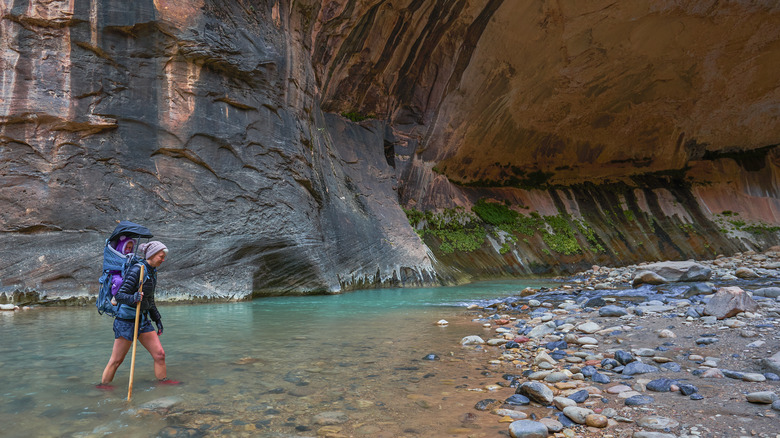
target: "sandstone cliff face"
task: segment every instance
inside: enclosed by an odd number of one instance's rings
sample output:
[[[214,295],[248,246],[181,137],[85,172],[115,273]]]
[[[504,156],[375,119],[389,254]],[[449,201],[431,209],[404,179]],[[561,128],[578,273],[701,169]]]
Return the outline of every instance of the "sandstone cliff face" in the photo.
[[[52,297],[94,294],[103,240],[120,218],[144,223],[173,250],[160,284],[168,297],[242,298],[250,295],[335,292],[361,286],[431,284],[495,276],[567,271],[592,263],[629,263],[647,259],[711,256],[777,243],[778,232],[749,233],[736,224],[723,232],[721,212],[735,212],[746,223],[780,224],[780,123],[780,8],[773,2],[520,2],[496,0],[423,0],[243,1],[60,1],[8,0],[0,5],[2,47],[0,105],[0,289],[5,292],[27,288]],[[510,252],[499,251],[500,238],[490,237],[478,251],[443,253],[436,238],[419,239],[400,206],[429,210],[473,206],[479,199],[506,202],[514,210],[590,223],[600,250],[561,255],[548,250],[538,234],[515,244]],[[347,111],[374,117],[356,124],[339,115]],[[576,234],[583,249],[589,238]]]

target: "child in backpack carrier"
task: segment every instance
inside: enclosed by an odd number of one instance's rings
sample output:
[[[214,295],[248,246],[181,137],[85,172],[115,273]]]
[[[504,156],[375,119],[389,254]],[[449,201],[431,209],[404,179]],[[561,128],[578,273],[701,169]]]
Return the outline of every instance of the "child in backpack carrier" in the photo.
[[[135,244],[134,240],[129,238],[126,236],[120,236],[116,244],[115,248],[120,254],[127,255],[133,253]],[[123,279],[121,271],[111,271],[111,292],[112,296],[111,300],[111,304],[115,306],[118,304],[115,297],[122,283]]]

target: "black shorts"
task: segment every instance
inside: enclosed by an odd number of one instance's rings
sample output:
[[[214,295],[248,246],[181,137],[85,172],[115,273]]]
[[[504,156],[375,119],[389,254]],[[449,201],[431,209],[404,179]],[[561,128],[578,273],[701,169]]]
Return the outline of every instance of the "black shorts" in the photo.
[[[134,336],[133,331],[135,324],[135,320],[128,320],[119,318],[115,318],[113,328],[115,335],[115,339],[122,338],[132,341]],[[143,316],[139,322],[139,334],[155,331],[150,320],[147,317]]]

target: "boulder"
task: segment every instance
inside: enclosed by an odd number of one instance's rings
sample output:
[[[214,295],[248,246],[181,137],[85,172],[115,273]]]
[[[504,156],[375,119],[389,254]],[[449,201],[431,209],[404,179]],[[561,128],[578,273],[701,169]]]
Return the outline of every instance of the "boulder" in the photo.
[[[775,298],[780,297],[780,287],[768,287],[762,288],[753,291],[753,295],[756,296]]]
[[[776,352],[773,356],[763,359],[762,363],[766,368],[775,373],[780,373],[780,352]]]
[[[689,298],[696,295],[710,295],[715,292],[714,288],[708,284],[704,283],[696,283],[689,287],[684,294],[684,298]]]
[[[706,281],[711,277],[712,271],[708,268],[698,263],[691,261],[664,261],[643,266],[644,271],[652,272],[663,278],[667,282],[683,282]]]
[[[749,268],[745,267],[741,267],[737,268],[734,274],[737,278],[748,279],[758,278],[759,276],[755,271]]]
[[[664,284],[669,282],[665,278],[658,274],[651,271],[645,270],[637,273],[632,281],[632,286],[635,287],[642,284],[659,285]]]
[[[734,316],[742,312],[755,312],[759,307],[755,300],[752,299],[749,294],[740,288],[735,286],[729,287],[721,287],[718,291],[706,305],[704,311],[705,315],[715,316],[719,320]]]

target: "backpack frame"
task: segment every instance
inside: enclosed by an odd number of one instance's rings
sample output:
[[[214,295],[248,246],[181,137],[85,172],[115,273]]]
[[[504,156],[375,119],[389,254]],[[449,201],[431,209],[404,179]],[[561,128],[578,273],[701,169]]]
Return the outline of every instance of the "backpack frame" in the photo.
[[[104,314],[112,317],[116,317],[120,315],[120,308],[122,304],[113,305],[111,302],[113,295],[111,291],[112,287],[112,277],[116,272],[120,272],[123,280],[129,268],[136,264],[141,263],[142,259],[135,253],[139,238],[149,238],[153,237],[147,228],[128,221],[121,221],[112,234],[105,242],[103,257],[103,268],[101,277],[99,279],[100,287],[96,302],[96,306],[99,314]],[[135,240],[133,253],[125,255],[115,249],[116,243],[119,239],[121,235]]]

